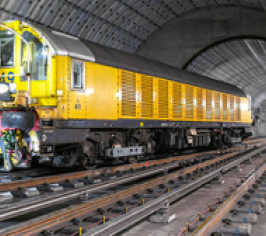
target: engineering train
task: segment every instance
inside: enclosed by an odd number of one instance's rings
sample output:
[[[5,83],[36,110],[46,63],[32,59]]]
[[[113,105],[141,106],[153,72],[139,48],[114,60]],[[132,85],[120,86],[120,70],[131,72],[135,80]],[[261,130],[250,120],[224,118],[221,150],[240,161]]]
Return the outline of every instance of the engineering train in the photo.
[[[106,163],[135,162],[142,158],[152,158],[158,155],[169,155],[185,149],[205,147],[221,148],[225,146],[232,146],[251,134],[251,115],[248,98],[242,90],[236,86],[187,72],[158,62],[110,48],[39,26],[16,20],[0,22],[0,108],[1,154],[3,161],[3,170],[8,171],[18,168],[30,168],[33,162],[44,163],[57,167],[89,167]]]

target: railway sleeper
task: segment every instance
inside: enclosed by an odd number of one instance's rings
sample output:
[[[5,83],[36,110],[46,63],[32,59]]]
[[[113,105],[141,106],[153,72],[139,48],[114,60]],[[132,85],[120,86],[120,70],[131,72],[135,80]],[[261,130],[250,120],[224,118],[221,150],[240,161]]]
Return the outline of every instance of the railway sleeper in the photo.
[[[144,196],[144,192],[143,194],[139,195],[141,194],[134,194],[133,197],[129,198],[131,199],[126,200],[126,204],[132,206],[139,204],[141,204],[142,200]]]
[[[47,183],[46,184],[40,185],[36,187],[39,191],[44,192],[59,192],[64,190],[63,186],[59,185],[61,184],[55,183],[51,184]]]
[[[243,199],[243,200],[238,202],[238,205],[253,205],[251,204],[255,205],[259,205],[263,207],[264,205],[265,207],[265,198],[250,198],[248,199]]]
[[[77,188],[82,187],[84,186],[84,182],[78,181],[80,180],[70,180],[68,179],[60,183],[59,184],[65,188]]]
[[[127,211],[127,207],[123,205],[124,206],[118,206],[120,205],[112,207],[109,211],[113,213],[123,213]]]
[[[40,195],[40,191],[35,187],[27,188],[20,187],[22,188],[20,188],[16,190],[11,191],[12,195],[17,198],[26,198],[35,197]]]
[[[87,182],[87,183],[91,184],[95,184],[99,183],[103,181],[103,179],[99,177],[92,177],[88,179]]]
[[[11,192],[4,192],[0,193],[0,204],[3,203],[12,202],[13,200],[13,196]]]
[[[261,180],[257,180],[247,192],[249,192],[243,195],[242,200],[239,200],[236,205],[237,206],[231,209],[230,213],[226,219],[225,217],[222,221],[223,224],[221,229],[212,233],[212,236],[218,235],[221,233],[226,236],[229,235],[236,235],[251,236],[252,229],[252,225],[256,224],[258,220],[258,216],[263,213],[263,208],[265,204],[266,193],[261,194],[257,194],[261,188],[263,184]]]
[[[221,228],[220,233],[221,231],[222,235],[232,235],[247,236],[251,236],[252,226],[251,224],[247,223],[237,224],[239,223],[232,223],[229,225],[225,225]]]
[[[234,223],[243,223],[243,222],[252,224],[256,224],[258,220],[258,215],[254,213],[239,213],[236,215],[230,215],[230,218],[226,219],[223,220],[223,223],[230,224],[231,222]],[[229,223],[225,222],[228,221],[229,221]]]
[[[153,198],[155,193],[155,189],[151,189],[153,188],[146,190],[146,194],[145,192],[143,196],[145,199],[152,198]]]
[[[60,235],[62,236],[64,235],[68,236],[73,234],[77,232],[80,232],[80,228],[84,228],[89,225],[87,224],[89,223],[83,222],[82,222],[77,225],[73,224],[74,225],[70,225],[60,230],[55,232],[50,232],[52,233],[46,236]],[[85,230],[81,230],[82,232],[84,231],[85,233]]]
[[[103,220],[106,216],[102,214],[96,214],[94,215],[89,217],[83,220],[85,221],[82,222],[88,222],[96,224],[94,223],[96,222],[102,222]],[[86,226],[90,226],[90,224],[86,224]]]

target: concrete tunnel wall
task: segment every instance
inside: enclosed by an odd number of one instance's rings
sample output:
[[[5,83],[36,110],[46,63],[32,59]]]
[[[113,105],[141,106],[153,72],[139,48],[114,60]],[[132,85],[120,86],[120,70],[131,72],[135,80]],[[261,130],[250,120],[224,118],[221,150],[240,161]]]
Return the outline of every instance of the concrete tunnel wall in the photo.
[[[239,37],[250,36],[266,38],[266,13],[253,9],[230,7],[222,7],[224,8],[205,9],[189,12],[182,15],[178,18],[172,19],[155,32],[137,49],[136,53],[151,59],[157,60],[176,67],[181,68],[193,57],[205,48],[222,40]]]

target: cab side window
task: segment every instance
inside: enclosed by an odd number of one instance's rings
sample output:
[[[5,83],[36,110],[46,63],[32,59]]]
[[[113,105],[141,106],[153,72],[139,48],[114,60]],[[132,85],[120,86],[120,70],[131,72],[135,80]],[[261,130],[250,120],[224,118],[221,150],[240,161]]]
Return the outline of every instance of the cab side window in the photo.
[[[14,33],[12,33],[8,31],[0,31],[0,67],[13,67],[14,65],[14,46],[15,40]]]
[[[84,75],[84,62],[76,60],[72,60],[72,89],[75,90],[84,90],[84,82],[85,84]]]
[[[31,80],[46,80],[47,76],[47,47],[34,35],[30,32],[26,31],[24,31],[22,35],[24,39],[28,42],[29,48],[29,62],[30,66]],[[24,74],[27,72],[28,58],[27,46],[22,40],[22,50],[21,57],[22,55],[21,64],[21,73]],[[26,76],[22,76],[24,77],[21,77],[22,81],[28,80]]]

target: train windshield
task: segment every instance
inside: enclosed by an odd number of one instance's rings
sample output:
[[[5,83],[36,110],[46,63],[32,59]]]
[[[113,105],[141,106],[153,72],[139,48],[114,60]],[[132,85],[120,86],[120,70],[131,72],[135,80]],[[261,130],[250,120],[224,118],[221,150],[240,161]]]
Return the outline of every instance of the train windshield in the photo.
[[[31,79],[34,80],[46,80],[47,75],[46,70],[47,72],[47,49],[45,45],[34,35],[31,33],[27,31],[23,32],[22,37],[28,42],[29,46],[29,57],[30,67]],[[27,55],[27,46],[23,41],[22,43],[22,60],[21,64],[22,68],[22,73],[26,73],[27,71],[27,65],[28,60]],[[22,76],[22,80],[26,80],[26,76]]]
[[[0,66],[3,67],[13,67],[14,65],[14,33],[7,31],[0,31]]]

